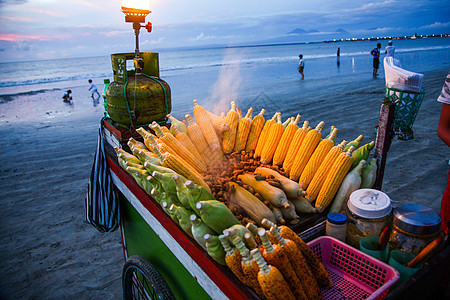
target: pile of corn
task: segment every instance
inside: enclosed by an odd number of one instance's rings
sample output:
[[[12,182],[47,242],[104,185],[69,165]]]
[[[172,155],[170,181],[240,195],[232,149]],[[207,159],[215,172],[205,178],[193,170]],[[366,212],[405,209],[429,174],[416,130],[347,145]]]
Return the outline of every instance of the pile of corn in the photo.
[[[332,285],[330,277],[326,269],[313,252],[296,233],[286,226],[277,226],[269,221],[264,219],[262,223],[265,228],[259,228],[251,223],[242,229],[230,228],[218,237],[225,251],[225,261],[227,265],[240,281],[250,287],[263,299],[322,299],[320,288],[327,288]]]
[[[286,226],[276,227],[281,224],[295,224],[300,218],[297,213],[309,213],[322,212],[332,201],[336,194],[348,194],[350,188],[341,193],[340,186],[355,170],[360,174],[374,142],[361,146],[362,135],[350,142],[343,141],[335,146],[337,130],[333,125],[329,135],[322,139],[323,122],[319,122],[315,128],[311,128],[308,121],[303,122],[302,128],[297,126],[301,116],[290,117],[282,124],[281,113],[276,113],[269,121],[264,119],[264,109],[253,118],[251,107],[244,117],[232,101],[229,113],[218,116],[208,111],[194,100],[195,122],[190,114],[185,115],[187,121],[180,121],[169,115],[171,128],[152,123],[149,131],[142,128],[137,129],[144,142],[131,139],[127,141],[132,153],[116,148],[119,164],[134,177],[137,183],[154,198],[180,227],[191,236],[219,263],[228,265],[241,281],[252,288],[263,298],[272,299],[281,297],[303,299],[320,299],[319,286],[328,286],[330,282],[327,272],[304,242]],[[268,225],[271,230],[267,232],[257,226]]]
[[[287,118],[282,124],[281,114],[276,112],[270,120],[264,120],[265,109],[252,118],[253,108],[250,108],[244,117],[232,100],[230,110],[220,116],[208,111],[195,100],[193,111],[196,121],[187,113],[186,120],[180,121],[168,114],[171,124],[171,129],[154,123],[150,125],[151,132],[141,128],[137,130],[142,136],[147,149],[159,160],[162,166],[169,168],[212,193],[215,199],[225,203],[244,225],[249,222],[259,223],[248,216],[246,209],[231,199],[227,182],[236,182],[264,203],[272,212],[278,224],[295,224],[299,219],[298,213],[306,213],[323,212],[332,202],[347,174],[362,160],[366,161],[373,146],[373,142],[361,146],[362,135],[350,142],[343,140],[340,144],[335,145],[338,129],[332,125],[329,135],[322,139],[323,121],[319,122],[315,128],[311,128],[308,121],[304,121],[302,127],[298,126],[301,116]],[[281,180],[290,179],[289,186],[296,182],[303,192],[293,196],[282,196],[280,192],[287,194],[285,184],[281,183],[277,175],[282,176]],[[275,170],[278,174],[259,174],[256,169],[262,166]],[[262,195],[257,188],[268,187],[263,181],[278,189],[270,188],[273,192]],[[247,172],[254,175],[256,180],[242,180]],[[286,198],[287,202],[276,201],[279,197]],[[348,196],[349,189],[339,193]]]

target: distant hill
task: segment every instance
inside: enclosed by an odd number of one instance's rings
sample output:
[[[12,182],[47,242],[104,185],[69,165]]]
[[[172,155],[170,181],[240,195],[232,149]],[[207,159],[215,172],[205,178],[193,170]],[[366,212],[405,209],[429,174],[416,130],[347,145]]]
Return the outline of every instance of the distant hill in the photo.
[[[297,28],[293,30],[288,33],[289,34],[294,34],[299,35],[311,33],[318,33],[319,31],[314,29],[312,30],[306,30],[299,28]]]
[[[349,33],[343,29],[340,28],[335,31],[335,32],[347,34]]]

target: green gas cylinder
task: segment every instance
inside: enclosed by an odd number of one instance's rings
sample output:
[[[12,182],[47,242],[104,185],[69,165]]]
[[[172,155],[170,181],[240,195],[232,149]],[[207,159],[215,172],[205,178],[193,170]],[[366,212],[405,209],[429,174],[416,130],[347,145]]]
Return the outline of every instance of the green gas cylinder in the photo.
[[[163,125],[167,120],[166,115],[171,112],[171,93],[169,85],[159,77],[158,53],[143,52],[138,55],[143,62],[143,66],[141,70],[137,72],[134,70],[127,70],[126,60],[135,60],[135,53],[120,53],[111,55],[112,60],[114,81],[110,83],[106,91],[107,106],[107,110],[111,119],[120,125],[127,128],[131,125],[134,127],[151,123],[155,121]]]

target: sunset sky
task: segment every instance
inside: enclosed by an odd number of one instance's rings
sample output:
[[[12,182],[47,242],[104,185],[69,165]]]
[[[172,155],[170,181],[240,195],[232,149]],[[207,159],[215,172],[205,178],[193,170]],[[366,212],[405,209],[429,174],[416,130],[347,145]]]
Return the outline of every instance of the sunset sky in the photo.
[[[366,37],[450,33],[450,1],[446,0],[366,1],[347,0],[341,1],[319,0],[312,1],[294,0],[268,1],[242,0],[217,1],[212,0],[150,0],[151,13],[146,20],[153,23],[153,32],[148,34],[145,29],[141,29],[140,42],[141,51],[157,51],[161,49],[176,47],[190,47],[216,45],[233,45],[252,42],[257,43],[283,41],[320,41],[333,38]],[[13,61],[106,55],[117,52],[134,52],[134,37],[131,24],[125,23],[123,14],[120,10],[121,0],[0,0],[0,62]]]

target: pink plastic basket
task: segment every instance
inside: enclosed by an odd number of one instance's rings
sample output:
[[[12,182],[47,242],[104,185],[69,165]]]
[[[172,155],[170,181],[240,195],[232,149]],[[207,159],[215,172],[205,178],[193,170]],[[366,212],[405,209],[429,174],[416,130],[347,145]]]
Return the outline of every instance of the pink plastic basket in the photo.
[[[390,266],[348,245],[334,238],[327,236],[322,236],[308,243],[308,245],[318,257],[329,272],[333,285],[327,289],[322,289],[322,293],[323,299],[381,299],[387,294],[388,290],[399,278],[399,274],[397,270]]]

